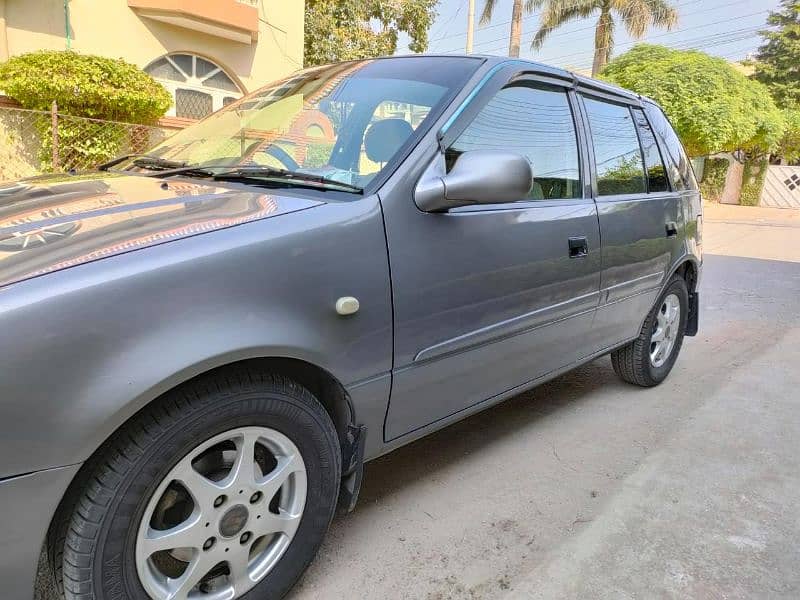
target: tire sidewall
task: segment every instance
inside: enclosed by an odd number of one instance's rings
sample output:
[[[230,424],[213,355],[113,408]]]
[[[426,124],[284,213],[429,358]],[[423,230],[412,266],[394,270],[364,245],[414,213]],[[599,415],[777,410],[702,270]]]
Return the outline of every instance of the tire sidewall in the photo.
[[[332,423],[320,422],[324,408],[314,412],[291,396],[272,392],[234,393],[223,401],[218,398],[190,414],[176,426],[171,427],[150,444],[146,451],[120,475],[121,482],[110,499],[102,519],[96,547],[92,553],[95,587],[92,597],[113,600],[150,600],[140,583],[135,560],[135,545],[142,516],[153,493],[177,462],[206,440],[237,427],[262,426],[277,430],[290,438],[298,448],[305,464],[308,488],[302,520],[293,540],[273,570],[242,598],[280,598],[288,591],[312,559],[331,521],[338,493],[339,473],[338,449],[325,427],[332,429]]]

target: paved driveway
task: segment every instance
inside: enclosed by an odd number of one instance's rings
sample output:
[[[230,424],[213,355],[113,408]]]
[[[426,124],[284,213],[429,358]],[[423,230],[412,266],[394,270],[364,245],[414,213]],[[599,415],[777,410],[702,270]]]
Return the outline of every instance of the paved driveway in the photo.
[[[359,505],[353,514],[336,519],[319,557],[290,598],[297,600],[352,598],[478,599],[483,598],[800,598],[800,264],[800,219],[797,214],[732,207],[707,207],[705,233],[706,265],[702,289],[701,333],[688,341],[670,378],[657,389],[641,390],[617,381],[607,357],[369,464]]]
[[[348,598],[717,598],[800,598],[800,291],[800,215],[793,212],[713,206],[706,210],[704,277],[700,336],[687,340],[672,376],[657,389],[641,390],[618,382],[607,357],[369,464],[360,503],[353,514],[336,520],[320,555],[291,598],[297,600]]]

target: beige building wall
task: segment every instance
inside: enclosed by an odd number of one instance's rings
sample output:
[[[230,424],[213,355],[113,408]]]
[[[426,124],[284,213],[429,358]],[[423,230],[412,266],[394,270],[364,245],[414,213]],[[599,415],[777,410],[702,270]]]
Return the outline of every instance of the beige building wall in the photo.
[[[77,52],[124,59],[143,68],[163,55],[175,52],[186,52],[207,57],[220,66],[248,92],[302,67],[303,48],[304,0],[252,0],[244,3],[257,6],[258,17],[256,38],[248,44],[150,18],[130,7],[127,0],[69,0],[70,26],[69,46]],[[68,48],[63,0],[0,0],[0,59],[40,49],[62,50]],[[206,4],[209,10],[218,10],[239,0],[187,0],[197,5]],[[164,2],[165,7],[176,3]]]

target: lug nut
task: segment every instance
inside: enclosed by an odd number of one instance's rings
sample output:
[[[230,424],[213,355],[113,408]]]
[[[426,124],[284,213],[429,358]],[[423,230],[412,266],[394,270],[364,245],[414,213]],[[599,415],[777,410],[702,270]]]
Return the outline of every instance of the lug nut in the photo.
[[[241,544],[245,544],[249,541],[251,537],[251,533],[249,532],[244,532],[240,538],[240,542]]]
[[[207,539],[203,545],[203,550],[208,550],[212,548],[215,542],[215,539],[216,538],[212,537]]]
[[[216,498],[213,504],[215,508],[220,507],[226,500],[226,496],[224,495],[220,495],[220,496]]]
[[[261,492],[256,492],[251,496],[250,500],[250,504],[254,504],[260,500],[262,496]]]

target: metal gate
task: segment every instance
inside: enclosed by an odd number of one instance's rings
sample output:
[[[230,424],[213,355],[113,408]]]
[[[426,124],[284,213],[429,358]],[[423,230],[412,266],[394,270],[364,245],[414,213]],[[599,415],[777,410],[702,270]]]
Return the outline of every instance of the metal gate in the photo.
[[[767,207],[800,209],[800,166],[785,166],[769,165],[760,199],[760,205]]]

